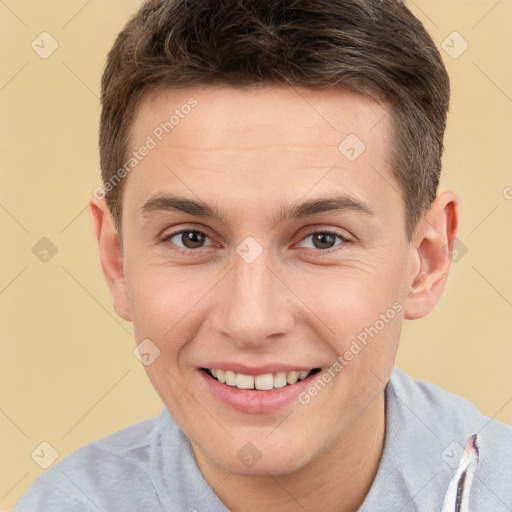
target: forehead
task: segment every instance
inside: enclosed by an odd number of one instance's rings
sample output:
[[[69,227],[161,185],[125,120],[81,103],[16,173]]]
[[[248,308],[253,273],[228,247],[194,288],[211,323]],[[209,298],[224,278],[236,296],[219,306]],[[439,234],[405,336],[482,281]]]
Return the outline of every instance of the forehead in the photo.
[[[145,146],[151,146],[128,175],[125,189],[126,199],[140,208],[149,197],[171,191],[182,196],[208,196],[208,200],[222,206],[226,201],[246,208],[251,204],[290,203],[310,192],[345,192],[351,196],[376,205],[376,209],[401,202],[389,162],[390,116],[386,106],[360,94],[341,89],[316,91],[284,86],[236,89],[226,86],[203,86],[178,90],[165,90],[148,94],[140,102],[132,127],[129,154]]]
[[[147,93],[140,102],[132,127],[131,142],[136,145],[138,136],[156,131],[157,138],[159,124],[171,121],[172,128],[162,134],[167,139],[168,131],[179,132],[185,137],[190,134],[187,130],[187,125],[192,125],[193,134],[212,142],[222,142],[225,136],[229,136],[229,145],[248,150],[258,150],[254,137],[257,137],[259,144],[269,147],[295,143],[299,149],[304,143],[309,144],[322,140],[327,145],[336,148],[345,135],[356,132],[364,140],[374,142],[379,135],[387,136],[389,128],[388,110],[387,106],[361,94],[340,88],[317,91],[284,85],[236,88],[221,86],[201,86],[179,90],[167,89]]]

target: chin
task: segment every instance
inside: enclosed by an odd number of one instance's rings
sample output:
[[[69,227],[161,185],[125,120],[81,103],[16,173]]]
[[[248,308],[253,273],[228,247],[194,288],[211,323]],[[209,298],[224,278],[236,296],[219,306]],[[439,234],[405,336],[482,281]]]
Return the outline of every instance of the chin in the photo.
[[[307,463],[307,461],[303,459],[303,461],[297,460],[290,461],[288,456],[278,457],[274,456],[270,457],[261,456],[263,457],[252,466],[241,463],[238,459],[227,461],[225,469],[235,474],[242,476],[263,477],[268,477],[270,475],[277,477],[288,475],[296,472],[303,468]]]
[[[225,446],[219,450],[218,448],[207,452],[211,460],[226,471],[241,476],[263,477],[274,476],[284,476],[298,471],[311,462],[314,455],[311,451],[311,447],[303,444],[297,445],[292,445],[280,442],[277,438],[272,442],[256,439],[252,442],[248,441],[241,443],[235,442],[230,446]],[[234,457],[229,455],[234,453]]]

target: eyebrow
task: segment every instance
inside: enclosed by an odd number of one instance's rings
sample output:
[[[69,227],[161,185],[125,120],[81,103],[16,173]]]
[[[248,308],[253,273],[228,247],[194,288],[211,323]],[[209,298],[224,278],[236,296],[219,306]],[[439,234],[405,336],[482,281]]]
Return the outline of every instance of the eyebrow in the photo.
[[[274,222],[279,223],[293,219],[302,219],[328,212],[339,211],[354,211],[361,212],[370,216],[377,216],[375,210],[368,204],[349,195],[343,195],[341,196],[320,198],[307,201],[286,207],[282,207]],[[141,208],[142,216],[149,217],[152,213],[162,211],[172,211],[184,213],[194,216],[215,218],[227,225],[227,221],[224,215],[216,206],[200,200],[195,200],[184,197],[168,195],[156,195],[147,200]]]

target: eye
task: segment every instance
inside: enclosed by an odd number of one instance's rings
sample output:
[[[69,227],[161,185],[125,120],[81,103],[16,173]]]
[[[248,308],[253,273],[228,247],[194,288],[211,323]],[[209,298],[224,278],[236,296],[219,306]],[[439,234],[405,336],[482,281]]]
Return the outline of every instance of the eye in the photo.
[[[170,241],[172,244],[177,246],[178,252],[189,254],[205,248],[203,245],[206,239],[209,238],[204,232],[197,230],[185,229],[167,235],[160,241],[165,242]]]
[[[170,233],[163,238],[160,242],[171,242],[177,252],[187,255],[200,252],[211,247],[219,246],[215,244],[208,246],[204,246],[205,241],[210,238],[204,232],[193,229],[184,229],[179,231]],[[328,231],[318,231],[312,232],[305,236],[302,240],[311,239],[311,244],[305,248],[318,250],[322,253],[329,253],[337,250],[336,246],[343,246],[350,242],[347,238],[340,233]],[[336,245],[336,239],[341,240]]]
[[[322,252],[331,252],[331,250],[339,250],[337,249],[332,249],[340,245],[344,245],[350,241],[341,234],[333,231],[316,231],[308,234],[303,240],[311,239],[311,244],[308,248],[320,250]],[[342,242],[336,244],[336,239],[338,239]]]

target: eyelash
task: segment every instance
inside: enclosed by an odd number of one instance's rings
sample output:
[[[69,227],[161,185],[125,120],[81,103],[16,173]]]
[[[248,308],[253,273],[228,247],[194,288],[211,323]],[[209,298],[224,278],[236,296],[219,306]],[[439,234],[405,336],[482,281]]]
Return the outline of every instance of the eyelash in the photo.
[[[315,234],[324,234],[331,235],[340,239],[343,243],[328,249],[323,250],[321,249],[311,249],[317,252],[319,256],[329,255],[331,253],[342,249],[351,242],[350,240],[336,231],[328,230],[319,230],[317,231],[312,231],[304,236],[302,239],[303,240]],[[172,238],[178,235],[189,232],[198,233],[205,236],[207,238],[209,238],[207,234],[200,230],[194,229],[184,229],[170,233],[164,237],[160,242],[164,243],[168,241]],[[208,250],[210,248],[185,249],[175,244],[171,244],[175,246],[172,250],[177,252],[182,255],[189,256],[194,254],[201,253]]]

